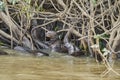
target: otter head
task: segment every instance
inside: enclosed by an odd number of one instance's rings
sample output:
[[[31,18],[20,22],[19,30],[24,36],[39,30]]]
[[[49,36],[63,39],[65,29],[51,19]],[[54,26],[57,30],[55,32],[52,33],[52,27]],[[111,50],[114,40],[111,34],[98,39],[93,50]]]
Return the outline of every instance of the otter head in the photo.
[[[46,38],[50,40],[55,38],[57,34],[55,31],[49,31],[45,34],[46,36]]]

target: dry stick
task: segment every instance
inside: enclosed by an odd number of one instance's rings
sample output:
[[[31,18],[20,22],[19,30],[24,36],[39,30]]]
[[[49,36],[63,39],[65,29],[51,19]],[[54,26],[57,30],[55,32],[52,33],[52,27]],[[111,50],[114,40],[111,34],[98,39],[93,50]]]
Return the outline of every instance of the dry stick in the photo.
[[[16,27],[12,21],[11,22],[10,18],[7,17],[9,16],[5,15],[6,14],[1,11],[0,12],[0,18],[10,27],[15,31],[18,31],[16,28]],[[12,41],[12,37],[14,36],[8,37],[11,39]],[[19,41],[16,42],[19,44]],[[19,33],[20,32],[18,32],[18,33]],[[6,37],[6,36],[5,35],[5,37]]]
[[[106,32],[107,32],[107,31],[106,30]]]
[[[86,32],[89,30],[85,29],[87,26],[85,26],[85,21],[83,20],[83,23],[81,27],[82,27],[82,35],[84,35],[84,37],[82,37],[77,40],[81,40],[81,43],[86,51],[87,50],[87,46],[88,46],[88,49],[89,49],[90,54],[92,54],[92,51],[91,49],[90,46],[87,45],[91,45],[89,44],[90,43],[89,40],[88,40],[89,39],[87,33]],[[87,35],[87,37],[85,35]],[[83,15],[82,15],[83,18]],[[88,38],[88,39],[87,39]],[[82,39],[82,40],[81,40]]]
[[[12,26],[11,27],[14,33],[18,36],[20,36],[20,32],[21,33],[17,26],[13,23],[11,19],[9,18],[8,17],[6,14],[1,11],[0,12],[0,17],[8,26],[8,27]],[[32,47],[28,45],[30,44],[22,43],[25,45],[29,47]],[[29,39],[25,36],[24,35],[24,39],[28,40]],[[17,44],[20,44],[19,40],[18,42],[17,40]],[[12,39],[12,38],[11,37],[11,39]],[[30,43],[30,42],[29,41],[29,43]]]
[[[40,5],[39,7],[43,7],[43,5],[45,2],[45,0],[43,0]]]
[[[119,26],[120,26],[120,17],[118,17],[118,20],[113,24],[113,27],[114,29],[111,30],[113,32],[110,33],[109,43],[112,45],[114,41],[115,42],[116,40],[114,40],[117,32],[117,31],[119,31]],[[118,36],[119,39],[119,36]],[[115,26],[116,26],[116,27]],[[115,27],[115,28],[114,27]],[[118,33],[119,33],[119,32]],[[117,34],[118,35],[118,34]]]
[[[76,36],[80,37],[84,36],[83,35],[79,33],[79,32],[74,29],[73,29],[70,31],[76,35]],[[63,20],[61,20],[63,23],[69,26],[72,26],[72,28],[75,27],[75,26],[71,24],[66,22]]]
[[[32,33],[35,29],[36,29],[47,25],[60,19],[58,18],[57,18],[53,19],[53,20],[48,22],[41,25],[39,25],[35,27],[31,30],[31,35]]]
[[[114,73],[115,71],[111,69],[111,67],[107,61],[108,60],[105,60],[107,64],[107,65],[111,71],[112,70]],[[101,52],[98,52],[102,54],[100,55],[104,57]],[[78,6],[80,5],[77,5],[77,2],[76,5]],[[80,9],[82,9],[81,7]],[[104,59],[106,59],[105,57]],[[83,10],[83,12],[84,12],[84,11]],[[85,12],[85,14],[86,14],[86,13]],[[89,17],[89,16],[88,15],[88,17]],[[99,49],[99,51],[100,51],[100,50]]]
[[[60,13],[61,11],[60,12],[54,4],[52,0],[50,0],[51,4],[53,5],[54,9]]]
[[[58,3],[59,4],[65,9],[67,7],[63,0],[56,0]]]
[[[57,33],[68,31],[70,29],[61,29],[63,30],[58,30]]]
[[[91,19],[97,24],[100,26],[101,26],[101,28],[105,31],[106,31],[105,27],[101,25],[93,18],[83,10],[75,0],[72,1],[76,4],[76,5],[81,11],[84,15],[90,19]]]
[[[110,72],[108,71],[113,71],[116,75],[120,76],[120,74],[113,69],[112,68],[109,63],[107,59],[108,58],[105,58],[99,48],[98,50],[100,54],[103,58],[106,64],[105,65],[107,69],[108,70],[106,70],[100,75],[103,77],[108,73]],[[112,49],[109,44],[109,42],[105,39],[101,37],[102,39],[106,41],[108,45],[110,50],[112,51]]]
[[[13,48],[13,34],[12,30],[13,32],[12,27],[11,25],[9,26],[10,28],[11,40],[11,48]],[[6,4],[5,11],[9,19],[11,19],[8,9],[7,1],[5,0],[4,1],[5,4],[6,2],[5,6]]]
[[[106,58],[103,56],[100,50],[99,48],[99,52],[104,59],[105,59],[107,70],[106,69],[102,76],[104,76],[108,73],[110,72],[108,71],[113,71],[115,73],[120,76],[120,74],[113,70]],[[110,7],[110,5],[108,6]],[[110,9],[111,8],[109,8],[109,9]],[[102,17],[102,19],[103,19],[103,18]],[[107,40],[106,39],[106,41],[107,41]]]
[[[94,41],[93,41],[92,37],[89,37],[90,36],[94,34],[95,35],[96,35],[94,28],[95,24],[94,26],[94,20],[90,18],[90,26],[87,27],[89,27],[88,32],[88,46],[91,56],[93,57],[93,51],[95,52],[97,50],[92,49],[94,50],[92,51],[90,47],[92,45],[94,45]],[[94,7],[92,1],[93,0],[90,0],[90,16],[94,18],[95,14],[94,16]],[[97,61],[97,57],[95,53],[95,57]],[[96,42],[97,42],[97,41],[96,40]],[[92,34],[92,33],[93,33],[93,34]]]
[[[72,10],[73,5],[73,1],[71,0],[70,5],[70,6],[67,12],[70,13],[71,8]]]
[[[109,6],[111,7],[105,10],[105,11],[95,18],[95,20],[100,17],[107,13],[108,12],[116,8],[117,8],[117,4],[119,4],[117,1],[116,4],[112,6],[112,5]],[[100,2],[99,6],[101,4]],[[95,6],[96,7],[99,5]],[[120,2],[120,1],[119,0],[119,2]],[[118,8],[118,10],[119,10],[119,9]]]
[[[113,50],[115,50],[115,49],[119,43],[120,39],[120,32],[119,34],[120,30],[119,32],[120,28],[118,28],[116,38],[115,36],[114,41],[112,45]]]
[[[113,33],[115,32],[114,28],[115,29],[117,30],[115,31],[119,30],[115,28],[120,27],[118,26],[120,25],[119,20],[120,18],[118,18],[118,19],[115,23],[117,24],[113,25],[113,27],[109,30],[108,30],[101,34],[101,35],[106,34],[111,32]],[[109,43],[113,43],[112,42],[111,40],[115,38],[112,37],[114,37],[115,33],[114,35],[112,34],[111,33],[111,38],[109,39]],[[114,52],[113,50],[112,52]],[[115,51],[115,53],[116,53],[116,52]],[[113,32],[113,31],[114,31],[114,32]]]
[[[16,41],[14,42],[19,43],[19,41],[15,39],[15,38],[1,30],[0,29],[0,34],[5,37],[9,39],[13,39],[13,41]]]
[[[88,7],[88,10],[89,8],[90,7],[85,5],[85,7],[83,3],[85,3],[81,1],[80,2],[82,7],[88,15],[86,7]],[[85,2],[87,3],[88,3],[90,2]],[[92,1],[93,0],[91,0],[91,1]]]
[[[104,27],[105,26],[104,21],[104,17],[105,16],[101,15],[102,19],[102,23]],[[101,14],[104,13],[103,10],[102,5],[100,5],[101,13]]]
[[[120,23],[119,21],[119,23],[113,26],[110,30],[107,30],[103,33],[99,35],[108,34],[109,32],[109,34],[115,29],[118,27],[119,27]]]
[[[111,3],[111,2],[112,1],[108,0],[108,6],[110,10],[111,8],[110,12],[112,12],[111,6],[112,8]],[[110,15],[112,24],[113,24],[113,19],[112,15]]]

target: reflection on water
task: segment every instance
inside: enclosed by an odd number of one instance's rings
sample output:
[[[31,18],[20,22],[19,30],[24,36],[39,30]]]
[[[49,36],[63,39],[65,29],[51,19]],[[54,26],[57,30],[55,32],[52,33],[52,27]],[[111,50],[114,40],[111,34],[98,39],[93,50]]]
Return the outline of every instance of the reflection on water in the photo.
[[[100,76],[103,71],[105,71],[106,68],[105,67],[103,64],[99,64],[93,61],[95,60],[88,58],[79,58],[65,57],[57,58],[43,57],[39,58],[31,57],[22,57],[4,56],[0,56],[0,80],[120,80],[120,76],[118,76],[111,72],[103,78]],[[120,63],[117,61],[114,66],[115,70],[120,73]]]

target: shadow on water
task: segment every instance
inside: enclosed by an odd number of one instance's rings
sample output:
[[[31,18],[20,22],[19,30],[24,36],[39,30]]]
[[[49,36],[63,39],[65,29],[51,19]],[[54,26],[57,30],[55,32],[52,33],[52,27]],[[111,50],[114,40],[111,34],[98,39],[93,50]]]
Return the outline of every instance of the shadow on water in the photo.
[[[78,58],[70,57],[68,56],[56,58],[50,57],[40,57],[42,58],[29,57],[5,56],[0,56],[0,80],[120,80],[120,76],[118,76],[115,74],[111,72],[104,77],[101,77],[102,74],[106,69],[104,65],[105,64],[100,64],[96,63],[94,59],[84,57]],[[120,73],[120,65],[119,61],[116,61],[113,68],[118,72]]]

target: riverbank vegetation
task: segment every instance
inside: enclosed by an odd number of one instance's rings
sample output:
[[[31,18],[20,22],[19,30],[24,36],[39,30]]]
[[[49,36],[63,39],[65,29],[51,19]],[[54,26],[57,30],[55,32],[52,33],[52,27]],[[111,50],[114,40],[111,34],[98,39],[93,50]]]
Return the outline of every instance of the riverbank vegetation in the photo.
[[[107,64],[108,70],[112,70],[108,62],[109,60],[109,62],[113,59],[119,58],[120,56],[120,25],[120,0],[4,0],[0,1],[0,45],[2,46],[6,46],[13,49],[18,49],[20,46],[19,51],[22,47],[22,50],[28,51],[33,50],[47,50],[54,51],[62,53],[66,53],[70,55],[77,56],[85,55],[88,56],[93,56],[99,61],[103,61]]]

